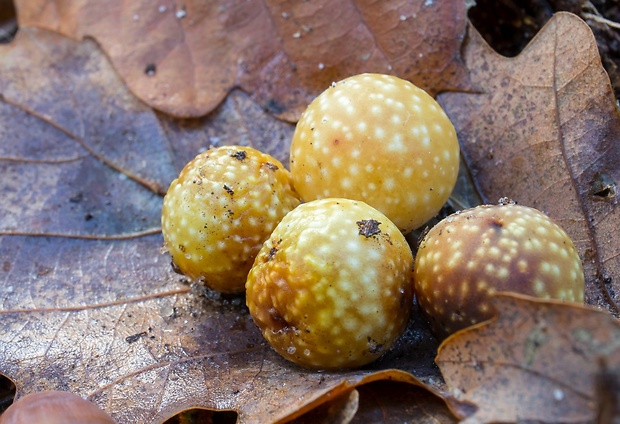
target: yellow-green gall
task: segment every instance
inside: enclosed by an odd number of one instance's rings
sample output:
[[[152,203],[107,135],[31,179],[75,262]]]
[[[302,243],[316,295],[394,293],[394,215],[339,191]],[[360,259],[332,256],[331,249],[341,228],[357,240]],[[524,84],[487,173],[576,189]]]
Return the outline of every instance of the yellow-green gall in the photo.
[[[192,279],[202,282],[214,290],[226,293],[243,292],[247,275],[262,244],[282,218],[300,203],[298,196],[292,187],[290,174],[278,160],[253,148],[240,146],[224,146],[208,150],[200,154],[183,168],[178,178],[173,181],[164,199],[162,211],[162,228],[165,244],[177,269]]]

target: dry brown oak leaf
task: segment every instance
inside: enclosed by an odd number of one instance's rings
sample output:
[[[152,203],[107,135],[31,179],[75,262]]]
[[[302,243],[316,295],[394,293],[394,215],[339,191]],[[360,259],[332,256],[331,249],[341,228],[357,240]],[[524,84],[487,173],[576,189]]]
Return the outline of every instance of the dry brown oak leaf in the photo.
[[[410,418],[451,416],[444,402],[412,375],[440,380],[432,359],[437,345],[426,329],[414,320],[391,352],[368,368],[346,372],[319,373],[298,368],[273,353],[251,321],[242,297],[223,299],[189,283],[171,270],[168,256],[161,253],[162,239],[159,229],[162,198],[161,193],[189,158],[211,144],[246,144],[286,159],[293,126],[269,116],[243,92],[233,91],[209,117],[191,120],[174,120],[159,114],[131,95],[93,40],[78,42],[52,32],[24,27],[10,45],[0,46],[0,266],[0,373],[15,382],[18,397],[41,390],[70,390],[95,402],[121,423],[157,423],[190,408],[237,411],[241,422],[272,422],[301,415],[323,405],[329,411],[340,410],[331,400],[375,380],[394,380],[406,383],[434,401],[430,410],[404,404],[390,404],[392,415],[407,414]],[[372,405],[345,402],[342,411],[372,413]]]
[[[453,401],[455,411],[459,411],[461,401],[477,405],[478,409],[473,415],[461,417],[464,423],[518,422],[567,423],[618,422],[610,420],[601,421],[596,418],[618,405],[607,404],[607,399],[614,389],[619,396],[618,380],[620,369],[620,322],[607,313],[593,308],[554,301],[544,301],[517,295],[504,295],[493,298],[493,304],[500,313],[495,319],[455,334],[441,345],[436,361],[444,376]],[[616,388],[606,383],[606,376],[613,372]]]
[[[620,179],[620,119],[608,76],[603,69],[592,32],[580,18],[568,13],[559,13],[554,16],[520,55],[514,58],[505,58],[494,53],[475,31],[471,31],[464,48],[464,58],[476,93],[447,93],[440,96],[440,100],[455,125],[465,161],[484,201],[493,203],[506,196],[524,205],[535,207],[545,212],[568,232],[578,249],[586,276],[586,302],[619,313],[620,285],[620,208],[618,204],[617,184]]]
[[[169,0],[154,2],[150,1],[44,0],[17,0],[15,4],[20,27],[36,26],[56,31],[77,39],[90,36],[97,40],[133,93],[149,105],[171,115],[182,117],[202,116],[213,110],[233,87],[240,87],[251,94],[259,104],[275,115],[290,121],[296,121],[309,102],[332,82],[362,72],[392,73],[410,80],[433,93],[466,87],[467,77],[460,58],[460,48],[466,29],[466,5],[462,0],[431,1],[421,0],[408,1],[392,0],[373,2],[319,0],[310,2],[287,0],[219,0],[206,3],[199,0],[189,0],[181,3]]]

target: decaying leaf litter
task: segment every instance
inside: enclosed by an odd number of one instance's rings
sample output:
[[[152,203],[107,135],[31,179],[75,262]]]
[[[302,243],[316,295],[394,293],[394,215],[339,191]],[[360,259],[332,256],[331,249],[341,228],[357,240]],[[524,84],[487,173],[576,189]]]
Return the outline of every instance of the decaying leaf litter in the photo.
[[[136,94],[128,77],[116,73],[93,41],[76,42],[45,31],[22,29],[14,44],[0,50],[4,70],[0,72],[4,128],[2,148],[3,171],[15,176],[3,189],[2,252],[4,280],[11,283],[2,285],[3,329],[0,344],[1,371],[16,383],[19,395],[43,389],[62,388],[86,396],[108,410],[120,422],[158,422],[190,407],[237,410],[242,421],[252,422],[296,416],[358,385],[360,394],[371,380],[424,381],[462,417],[471,413],[455,394],[454,387],[444,387],[432,361],[437,346],[425,327],[414,321],[395,349],[369,369],[331,374],[307,372],[285,363],[267,348],[237,299],[219,299],[183,282],[170,270],[165,256],[158,255],[161,239],[157,232],[161,198],[152,191],[150,182],[165,187],[177,170],[206,144],[245,143],[267,149],[285,160],[292,126],[263,112],[263,107],[280,117],[296,113],[319,88],[318,84],[293,101],[278,100],[278,90],[264,78],[250,96],[234,89],[211,114],[191,119],[172,119],[160,105],[136,100],[123,84],[122,77]],[[598,199],[591,185],[602,175],[616,182],[618,162],[613,157],[617,120],[611,89],[597,57],[594,41],[586,25],[572,15],[558,14],[522,54],[511,60],[494,54],[467,24],[462,10],[462,28],[448,61],[457,63],[465,76],[453,84],[429,83],[455,124],[474,182],[486,201],[507,195],[545,210],[569,230],[589,265],[588,301],[611,309],[617,287],[614,238],[615,197]],[[330,81],[360,69],[339,64],[314,68],[300,52],[298,67],[306,66],[310,76],[294,77],[301,81],[322,81],[313,77],[321,74]],[[393,31],[414,18],[402,20],[396,5],[386,2],[382,21]],[[288,75],[277,61],[260,68],[269,75]],[[299,11],[317,29],[317,13]],[[564,46],[566,32],[584,42]],[[420,61],[427,70],[442,69],[441,63]],[[442,402],[432,414],[438,417],[449,413]],[[36,64],[47,59],[46,73]],[[193,10],[188,4],[183,24]],[[165,111],[155,113],[147,103]],[[543,69],[534,75],[524,70]],[[291,40],[310,40],[304,35]],[[521,65],[523,73],[511,72]]]

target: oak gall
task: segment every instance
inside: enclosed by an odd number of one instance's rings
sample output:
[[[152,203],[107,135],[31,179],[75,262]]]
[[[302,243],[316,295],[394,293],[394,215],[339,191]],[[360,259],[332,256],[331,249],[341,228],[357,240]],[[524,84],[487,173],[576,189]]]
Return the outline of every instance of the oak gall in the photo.
[[[490,295],[502,291],[513,292],[543,298],[556,299],[571,302],[583,302],[585,286],[582,264],[575,247],[566,232],[543,213],[533,208],[512,204],[478,206],[447,217],[431,229],[424,237],[415,258],[414,273],[414,284],[416,296],[423,312],[427,316],[436,335],[441,339],[461,329],[492,317],[494,313],[489,302]]]

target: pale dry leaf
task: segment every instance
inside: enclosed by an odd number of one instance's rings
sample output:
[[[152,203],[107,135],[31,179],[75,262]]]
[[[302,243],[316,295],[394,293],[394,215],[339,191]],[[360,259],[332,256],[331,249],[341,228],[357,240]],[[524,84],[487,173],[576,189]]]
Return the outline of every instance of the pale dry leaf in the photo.
[[[514,294],[503,294],[492,299],[499,315],[492,320],[454,334],[440,346],[436,361],[444,375],[449,393],[454,397],[454,411],[460,410],[459,402],[468,402],[477,405],[477,411],[466,419],[464,423],[515,422],[519,421],[548,423],[567,422],[594,422],[598,413],[596,387],[602,359],[612,370],[620,366],[620,322],[608,313],[589,307],[555,301],[545,301]]]

